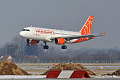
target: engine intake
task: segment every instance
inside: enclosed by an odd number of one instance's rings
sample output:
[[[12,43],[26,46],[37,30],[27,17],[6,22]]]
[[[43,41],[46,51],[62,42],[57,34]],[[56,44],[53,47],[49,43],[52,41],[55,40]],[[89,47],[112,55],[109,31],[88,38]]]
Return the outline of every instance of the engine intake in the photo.
[[[55,38],[55,43],[59,45],[63,44],[67,41],[63,38]]]

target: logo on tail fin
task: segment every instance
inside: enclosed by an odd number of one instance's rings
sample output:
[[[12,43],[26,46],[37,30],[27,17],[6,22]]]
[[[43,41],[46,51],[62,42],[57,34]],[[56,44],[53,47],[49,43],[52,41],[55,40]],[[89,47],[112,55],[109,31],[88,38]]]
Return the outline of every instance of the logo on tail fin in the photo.
[[[90,15],[83,27],[80,32],[81,32],[81,36],[82,35],[90,34],[91,32],[92,25],[94,16],[92,16]]]

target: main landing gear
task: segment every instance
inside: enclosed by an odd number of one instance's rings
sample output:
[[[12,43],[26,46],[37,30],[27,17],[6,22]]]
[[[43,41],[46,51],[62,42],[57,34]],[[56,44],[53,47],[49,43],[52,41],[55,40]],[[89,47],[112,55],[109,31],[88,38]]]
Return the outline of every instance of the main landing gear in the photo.
[[[67,46],[66,45],[62,45],[61,48],[63,49],[67,49]]]
[[[48,49],[50,47],[45,43],[47,42],[43,42],[46,44],[42,47],[45,49]],[[67,46],[63,44],[61,47],[63,49],[67,49]]]
[[[42,47],[45,49],[48,49],[49,48],[48,44],[47,46],[45,41],[44,43],[46,44]]]

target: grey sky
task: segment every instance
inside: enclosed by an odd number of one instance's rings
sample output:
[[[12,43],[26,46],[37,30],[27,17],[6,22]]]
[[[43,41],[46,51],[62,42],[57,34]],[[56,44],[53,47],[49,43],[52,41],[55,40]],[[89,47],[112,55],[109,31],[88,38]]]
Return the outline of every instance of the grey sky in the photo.
[[[89,15],[94,15],[93,27],[92,28],[92,33],[106,32],[106,36],[97,38],[94,39],[86,42],[76,44],[68,45],[69,48],[80,48],[84,47],[97,48],[104,48],[119,47],[120,49],[120,42],[119,44],[120,39],[119,34],[120,36],[120,0],[0,0],[0,46],[1,46],[7,42],[11,41],[11,40],[14,36],[18,35],[19,31],[23,28],[30,25],[42,27],[51,28],[62,29],[74,31],[79,31],[82,27],[87,19]]]

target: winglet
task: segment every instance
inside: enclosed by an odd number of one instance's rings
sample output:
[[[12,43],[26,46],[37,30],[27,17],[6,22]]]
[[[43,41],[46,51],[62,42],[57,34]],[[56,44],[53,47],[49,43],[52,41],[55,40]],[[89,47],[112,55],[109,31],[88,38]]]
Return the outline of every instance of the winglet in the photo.
[[[107,32],[104,32],[104,36],[106,33]]]

